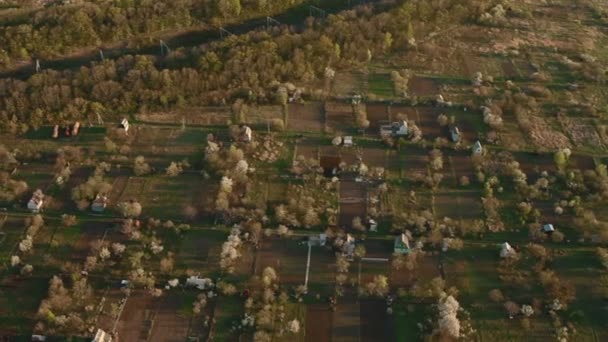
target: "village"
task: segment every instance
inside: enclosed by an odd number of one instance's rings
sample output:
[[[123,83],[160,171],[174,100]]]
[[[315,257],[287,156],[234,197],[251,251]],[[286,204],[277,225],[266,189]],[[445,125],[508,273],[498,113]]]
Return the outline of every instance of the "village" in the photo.
[[[0,58],[0,135],[0,341],[295,341],[334,342],[366,341],[608,341],[608,97],[605,89],[608,6],[594,0],[508,1],[292,1],[293,8],[285,2],[219,1],[215,7],[184,0],[174,4],[158,0],[158,6],[137,12],[127,1],[117,5],[77,1],[0,7],[0,40],[28,31],[11,31],[13,23],[38,14],[29,32],[54,35],[46,26],[74,15],[81,25],[72,31],[94,36],[87,25],[100,26],[98,44],[68,38],[62,49],[23,47],[32,53],[30,66],[8,42]],[[126,18],[168,18],[161,24],[121,27],[132,32],[129,44],[102,36],[121,22],[112,16],[124,10]]]

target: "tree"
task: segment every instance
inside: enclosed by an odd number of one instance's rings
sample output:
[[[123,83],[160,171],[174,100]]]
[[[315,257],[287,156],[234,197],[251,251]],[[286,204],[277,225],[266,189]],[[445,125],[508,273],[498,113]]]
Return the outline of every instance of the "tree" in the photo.
[[[140,216],[142,211],[142,207],[140,203],[135,200],[131,200],[123,202],[122,202],[118,204],[118,208],[119,208],[123,216],[131,218]]]
[[[458,311],[460,307],[459,303],[452,295],[448,295],[440,298],[438,303],[439,319],[438,323],[441,334],[450,337],[458,339],[460,336],[460,322],[457,316]]]
[[[133,169],[136,176],[142,176],[150,173],[151,169],[150,165],[146,162],[144,156],[139,156],[135,157]]]
[[[224,18],[235,17],[240,15],[242,7],[241,6],[240,0],[219,0],[218,5],[218,9],[220,13]]]

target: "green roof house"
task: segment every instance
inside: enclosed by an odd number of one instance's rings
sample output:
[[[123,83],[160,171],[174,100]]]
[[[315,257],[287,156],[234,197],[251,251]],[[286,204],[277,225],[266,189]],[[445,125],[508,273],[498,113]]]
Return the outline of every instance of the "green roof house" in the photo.
[[[394,253],[402,254],[406,254],[409,253],[410,249],[409,240],[405,233],[403,233],[399,236],[395,237],[394,248]]]

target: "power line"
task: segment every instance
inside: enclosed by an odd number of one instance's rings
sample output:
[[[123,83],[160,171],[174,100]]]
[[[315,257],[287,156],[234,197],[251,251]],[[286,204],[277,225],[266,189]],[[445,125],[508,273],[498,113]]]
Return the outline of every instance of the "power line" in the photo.
[[[266,19],[266,27],[267,31],[269,29],[271,25],[281,25],[281,23],[277,20],[269,16],[267,16]]]
[[[323,19],[327,16],[327,12],[324,10],[318,7],[310,5],[309,8],[309,15],[312,16],[317,16],[322,19]]]
[[[167,44],[162,40],[160,40],[160,49],[161,55],[168,55],[171,51],[171,50]]]
[[[224,35],[234,35],[233,33],[227,30],[222,27],[219,27],[220,34],[221,38],[224,38]]]

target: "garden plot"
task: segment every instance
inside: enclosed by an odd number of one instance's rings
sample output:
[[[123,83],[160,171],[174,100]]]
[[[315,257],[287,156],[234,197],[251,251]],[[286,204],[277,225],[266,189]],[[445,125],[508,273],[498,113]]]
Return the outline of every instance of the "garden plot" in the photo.
[[[388,108],[386,104],[371,103],[366,104],[367,112],[367,118],[370,122],[370,125],[368,129],[374,132],[378,131],[381,125],[389,122]]]
[[[346,297],[342,297],[339,301],[335,311],[334,310],[332,320],[333,324],[332,337],[331,342],[345,342],[358,341],[360,338],[361,319],[360,306],[355,298]]]
[[[410,79],[408,84],[409,90],[410,95],[422,97],[427,96],[435,96],[439,94],[439,86],[438,82],[434,79],[429,77],[419,76],[415,76]]]
[[[569,135],[575,146],[580,147],[586,147],[594,149],[604,149],[605,147],[600,136],[593,125],[580,118],[573,118],[562,116],[558,118],[563,130]]]
[[[390,74],[382,74],[371,74],[368,79],[368,83],[369,91],[374,97],[379,98],[389,98],[393,97],[394,93],[394,88],[392,79]]]
[[[281,284],[298,286],[304,284],[306,274],[307,252],[309,247],[305,244],[300,244],[297,240],[275,239],[269,239],[264,240],[261,244],[261,248],[257,250],[256,270],[256,274],[261,274],[266,267],[271,267],[275,269],[280,278]]]
[[[320,133],[324,131],[325,124],[323,103],[315,102],[314,103],[300,104],[289,104],[288,111],[289,113],[287,123],[287,129],[290,131],[298,131]]]
[[[333,315],[331,310],[327,304],[309,304],[307,307],[305,331],[306,341],[309,342],[332,342],[332,323]]]
[[[134,177],[130,179],[127,187],[121,197],[125,200],[135,198],[139,200],[142,205],[144,212],[154,217],[163,218],[172,218],[172,219],[184,217],[184,211],[187,207],[198,205],[200,197],[202,192],[209,196],[204,183],[198,174],[181,174],[176,177],[165,177],[161,176],[146,178],[138,178],[131,184]]]
[[[427,164],[428,150],[415,146],[411,145],[401,149],[398,153],[401,161],[402,177],[407,176],[411,176],[416,173],[421,173],[426,174],[427,170]]]
[[[161,298],[154,315],[154,320],[148,340],[153,341],[179,342],[188,340],[190,330],[191,318],[191,314],[185,315],[182,308],[188,308],[187,312],[189,312],[193,302],[187,300],[191,298],[186,298],[181,291],[178,294],[175,290]],[[198,325],[202,327],[202,321]]]
[[[397,289],[411,286],[417,282],[426,283],[437,277],[441,276],[438,268],[439,262],[437,257],[427,252],[425,255],[419,255],[416,260],[416,265],[413,270],[409,270],[403,267],[398,270],[393,267],[390,268],[389,275],[389,284],[393,289]]]
[[[556,170],[553,155],[548,153],[527,153],[514,153],[516,160],[520,163],[520,167],[523,172],[528,176],[528,182],[535,182],[538,177],[539,177],[541,172],[546,171],[551,173]]]
[[[340,197],[339,218],[338,222],[340,226],[350,227],[354,218],[359,217],[365,220],[367,208],[367,190],[364,183],[351,180],[342,180],[340,183]]]
[[[79,229],[78,239],[75,243],[72,249],[72,253],[70,259],[73,263],[81,264],[90,253],[92,243],[97,240],[102,240],[106,238],[108,234],[110,234],[113,227],[113,223],[103,222],[88,222],[80,225],[80,228],[77,227],[65,228],[66,229],[74,230]]]
[[[321,247],[313,247],[311,250],[310,266],[308,284],[309,294],[314,296],[318,295],[324,298],[332,293],[333,289],[333,284],[335,281],[335,257],[332,253]],[[306,265],[306,259],[304,259],[300,268],[305,269]]]
[[[377,167],[388,168],[388,163],[387,159],[388,150],[380,148],[362,148],[361,151],[363,162],[369,167]]]
[[[191,270],[196,274],[200,273],[203,276],[209,276],[211,273],[219,268],[219,255],[221,250],[221,246],[226,239],[227,234],[220,231],[193,229],[184,233],[184,238],[180,240],[180,245],[177,260],[179,269],[186,271]]]
[[[443,113],[443,108],[427,107],[416,107],[415,110],[417,114],[417,118],[416,123],[419,127],[421,129],[423,138],[433,141],[434,139],[439,137],[448,139],[446,138],[450,137],[442,129],[437,120],[438,116]]]
[[[394,324],[393,317],[387,314],[387,309],[386,300],[382,299],[373,299],[361,299],[360,304],[360,319],[361,325],[360,330],[361,332],[360,341],[366,342],[383,341],[395,341],[394,330]]]
[[[338,96],[351,96],[354,94],[362,94],[366,89],[367,76],[365,74],[354,72],[337,72],[335,77],[333,83],[332,93]]]
[[[179,112],[166,113],[164,112],[159,113],[139,114],[136,115],[136,119],[139,121],[154,123],[161,123],[166,124],[181,125],[184,119],[186,125],[202,125],[206,126],[225,125],[230,121],[232,116],[231,114],[230,107],[191,107],[189,108],[185,108]]]
[[[346,134],[354,130],[354,123],[352,107],[349,103],[341,102],[325,102],[326,128],[327,133]]]
[[[517,67],[511,59],[504,59],[501,64],[504,76],[509,80],[516,80],[520,78],[520,75],[518,71]]]
[[[453,192],[448,192],[438,193],[434,195],[435,199],[434,203],[436,216],[440,218],[447,217],[457,220],[460,219],[475,219],[482,218],[483,214],[482,205],[480,200],[481,196],[481,193],[474,191],[455,191]]]
[[[121,315],[117,327],[117,334],[121,341],[149,341],[151,330],[155,322],[156,311],[159,299],[151,296],[143,291],[133,291],[128,298]]]
[[[444,153],[444,175],[443,186],[461,186],[459,184],[461,177],[467,177],[472,183],[475,179],[475,174],[470,153],[468,150],[464,152],[454,152],[450,150],[446,150]]]
[[[308,142],[304,140],[296,145],[294,154],[296,158],[300,157],[301,156],[305,157],[307,159],[311,159],[318,160],[319,158],[319,147],[316,143]]]

